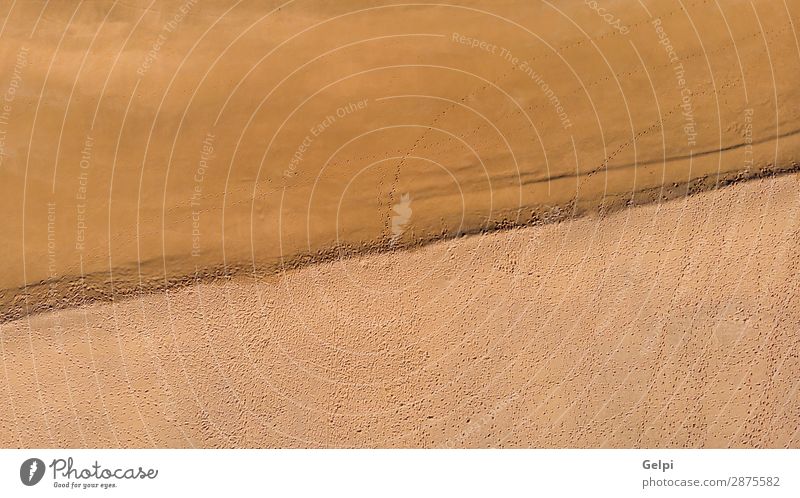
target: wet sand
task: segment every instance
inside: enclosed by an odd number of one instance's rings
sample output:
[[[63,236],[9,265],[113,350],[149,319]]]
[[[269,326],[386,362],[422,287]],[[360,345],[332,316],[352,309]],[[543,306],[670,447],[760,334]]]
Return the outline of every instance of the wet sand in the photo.
[[[12,318],[38,311],[183,285],[197,277],[257,272],[262,275],[348,254],[419,245],[439,239],[516,225],[539,224],[674,197],[771,172],[797,169],[800,140],[798,2],[730,1],[713,8],[702,2],[604,2],[604,16],[583,2],[536,3],[513,1],[468,0],[455,5],[397,5],[384,1],[322,2],[196,2],[19,2],[0,9],[7,13],[0,36],[0,90],[12,97],[0,128],[4,139],[0,188],[2,248],[7,260],[0,273],[0,317]],[[401,224],[397,211],[406,197],[413,216]]]

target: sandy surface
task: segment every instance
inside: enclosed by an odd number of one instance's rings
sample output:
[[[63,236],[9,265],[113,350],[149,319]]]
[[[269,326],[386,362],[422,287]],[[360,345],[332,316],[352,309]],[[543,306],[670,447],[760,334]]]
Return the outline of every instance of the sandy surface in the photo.
[[[797,168],[800,151],[800,55],[796,28],[800,23],[798,1],[655,1],[549,2],[465,0],[450,6],[428,1],[402,6],[387,0],[216,2],[119,1],[5,2],[0,6],[0,90],[5,98],[0,133],[3,142],[0,193],[3,266],[0,275],[0,316],[17,317],[36,310],[80,304],[84,296],[94,299],[172,285],[193,276],[254,270],[264,273],[349,252],[383,249],[502,226],[545,222],[657,199],[713,187],[720,181]]]
[[[356,447],[615,446],[797,447],[800,436],[798,305],[800,125],[800,0],[625,0],[571,1],[473,0],[396,4],[389,0],[203,1],[0,1],[0,337],[0,446]]]
[[[750,182],[660,205],[632,208],[612,215],[439,242],[414,251],[401,251],[321,264],[290,272],[272,282],[243,279],[200,285],[129,301],[39,315],[0,325],[3,367],[0,379],[0,446],[446,447],[529,446],[558,447],[798,447],[800,443],[800,307],[796,298],[800,281],[800,176]]]

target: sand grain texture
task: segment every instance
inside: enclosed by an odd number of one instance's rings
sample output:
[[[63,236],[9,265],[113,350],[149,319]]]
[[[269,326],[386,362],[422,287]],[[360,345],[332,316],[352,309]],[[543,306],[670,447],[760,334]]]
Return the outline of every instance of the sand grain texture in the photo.
[[[396,3],[386,0],[211,1],[0,1],[0,249],[5,259],[0,271],[0,447],[798,447],[800,423],[798,338],[800,113],[800,0],[742,0],[464,1]]]
[[[270,282],[242,279],[196,286],[124,302],[45,314],[1,325],[4,366],[0,397],[7,401],[0,420],[0,446],[405,447],[798,447],[800,311],[796,297],[800,280],[800,176],[752,182],[666,204],[635,208],[600,219],[594,218],[442,242],[414,251],[376,255],[307,267]]]

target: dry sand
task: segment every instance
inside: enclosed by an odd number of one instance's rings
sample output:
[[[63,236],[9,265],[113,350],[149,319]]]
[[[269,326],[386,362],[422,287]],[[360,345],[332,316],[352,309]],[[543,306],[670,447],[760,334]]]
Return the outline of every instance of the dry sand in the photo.
[[[798,446],[798,183],[800,132],[800,0],[531,2],[519,0],[395,3],[385,0],[214,1],[0,2],[0,252],[0,356],[2,360],[0,446]]]
[[[0,326],[3,363],[0,398],[8,402],[0,417],[1,446],[450,447],[797,447],[800,442],[800,307],[796,298],[800,281],[800,176],[751,182],[665,204],[634,208],[608,216],[444,241],[417,250],[374,255],[311,266],[269,282],[244,279],[200,285],[134,300],[38,315]]]

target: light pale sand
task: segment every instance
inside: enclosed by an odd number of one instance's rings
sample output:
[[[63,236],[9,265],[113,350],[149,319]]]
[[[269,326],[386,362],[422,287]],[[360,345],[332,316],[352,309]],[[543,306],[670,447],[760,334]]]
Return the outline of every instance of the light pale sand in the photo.
[[[192,287],[133,300],[35,316],[1,325],[3,369],[0,385],[0,446],[446,447],[529,446],[558,447],[797,447],[800,440],[800,335],[800,266],[800,177],[795,175],[751,182],[665,204],[633,208],[613,215],[440,242],[414,251],[382,254],[317,265],[292,272],[272,282],[240,280]]]

